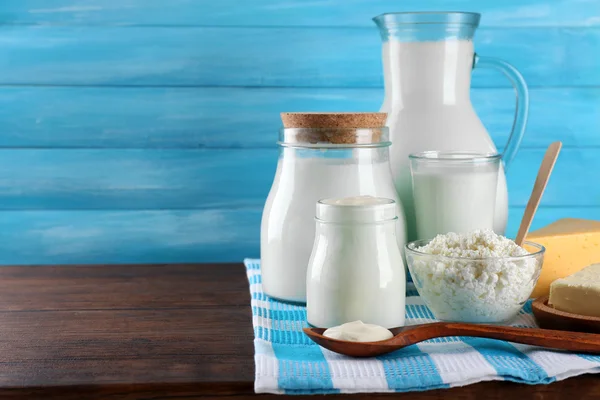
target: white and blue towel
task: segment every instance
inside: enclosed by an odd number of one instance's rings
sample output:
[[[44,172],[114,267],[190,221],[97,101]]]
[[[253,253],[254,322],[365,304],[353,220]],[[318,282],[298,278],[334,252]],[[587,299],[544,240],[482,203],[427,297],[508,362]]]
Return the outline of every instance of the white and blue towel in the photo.
[[[545,384],[587,373],[600,373],[600,356],[582,355],[557,351],[549,351],[535,346],[521,345],[496,340],[461,337],[434,339],[402,349],[390,354],[370,359],[357,359],[339,355],[322,348],[311,341],[303,334],[302,328],[307,327],[305,307],[283,303],[270,298],[262,292],[260,260],[246,259],[245,263],[250,286],[254,333],[255,359],[255,392],[260,393],[311,394],[372,392],[395,392],[414,391],[461,386],[483,381],[504,380],[530,384]],[[423,303],[414,289],[409,288],[407,295],[406,320],[408,325],[435,322],[431,312]],[[514,321],[513,326],[536,327],[529,302]]]

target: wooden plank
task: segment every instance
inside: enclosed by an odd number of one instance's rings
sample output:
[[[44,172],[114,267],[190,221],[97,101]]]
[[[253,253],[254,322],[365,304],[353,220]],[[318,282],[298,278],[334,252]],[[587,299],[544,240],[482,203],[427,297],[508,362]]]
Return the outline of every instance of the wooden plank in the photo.
[[[56,210],[123,209],[199,209],[253,207],[262,207],[266,198],[275,173],[278,151],[274,149],[169,150],[153,149],[142,150],[22,149],[0,149],[0,210],[29,210],[52,209]],[[542,204],[549,206],[600,206],[600,186],[588,184],[596,180],[600,164],[600,147],[566,148],[562,152]],[[510,205],[525,206],[544,152],[543,148],[521,150],[508,173]]]
[[[4,363],[0,365],[3,372],[0,376],[0,393],[11,394],[5,399],[15,399],[19,389],[24,389],[30,386],[35,390],[46,388],[57,390],[60,385],[65,392],[76,390],[78,385],[88,384],[87,391],[93,387],[102,392],[102,386],[121,385],[121,393],[127,393],[129,385],[133,383],[139,385],[144,384],[151,389],[154,383],[186,383],[193,382],[196,393],[213,393],[212,386],[216,383],[230,382],[235,383],[245,380],[252,382],[253,363],[252,357],[245,355],[195,355],[177,354],[177,356],[133,359],[129,358],[121,358],[112,360],[76,358],[76,359],[60,358],[61,348],[57,348],[53,358],[46,360],[25,361],[18,363]],[[24,398],[29,398],[25,389]],[[47,399],[46,395],[37,398]],[[106,319],[111,317],[107,314]]]
[[[596,181],[600,167],[600,148],[570,148],[562,150],[543,197],[541,204],[548,206],[570,206],[591,207],[600,206],[600,187],[596,188],[589,183]],[[538,171],[541,164],[545,149],[538,149],[532,150],[524,149],[516,157],[507,174],[510,204],[517,206],[523,206],[527,204]]]
[[[120,209],[191,208],[200,209],[220,207],[236,207],[257,206],[265,200],[275,172],[278,151],[274,148],[270,150],[189,150],[163,150],[159,149],[141,150],[94,150],[72,149],[62,150],[30,149],[25,150],[13,149],[0,150],[0,209]]]
[[[259,257],[260,223],[262,208],[231,210],[214,210],[112,211],[102,210],[80,211],[13,211],[0,213],[0,264],[9,265],[53,264],[94,264],[192,262],[238,262],[246,257]],[[531,227],[536,229],[560,218],[569,217],[600,220],[600,207],[540,207]],[[511,207],[507,235],[514,238],[525,207]]]
[[[203,148],[207,147],[270,148],[274,146],[281,123],[279,116],[280,111],[302,110],[311,111],[363,111],[378,110],[384,96],[381,88],[229,88],[81,87],[17,87],[5,86],[0,88],[0,147],[168,148]],[[541,147],[552,141],[561,140],[565,146],[600,146],[600,136],[596,131],[597,119],[600,114],[600,87],[584,88],[535,88],[531,90],[530,118],[523,146]],[[472,90],[472,103],[500,149],[505,145],[512,124],[514,109],[514,92],[508,88],[481,88]]]
[[[0,264],[28,265],[35,264],[81,264],[152,263],[213,261],[217,262],[240,261],[245,257],[259,257],[259,232],[261,209],[224,210],[165,210],[143,211],[28,211],[0,213]]]
[[[225,311],[233,306],[241,306],[245,307],[249,304],[248,283],[246,279],[231,279],[231,268],[238,268],[241,272],[245,268],[239,263],[234,267],[227,265],[214,266],[190,264],[156,264],[151,266],[129,265],[75,266],[75,268],[28,266],[1,266],[0,271],[0,312],[17,311],[82,311],[146,309],[204,309],[217,308]],[[196,296],[203,287],[209,289],[200,297]],[[43,293],[42,297],[31,297],[32,293]],[[71,287],[72,291],[65,293],[65,287]],[[220,286],[218,291],[212,290],[214,286]],[[48,285],[49,280],[53,281],[54,285]],[[177,292],[171,289],[177,285]]]
[[[0,37],[5,57],[0,58],[0,84],[73,85],[168,85],[183,86],[198,85],[221,86],[375,87],[382,86],[381,48],[379,36],[375,28],[293,28],[133,27],[17,26],[5,25],[0,27]],[[595,56],[596,45],[600,40],[600,30],[563,28],[482,28],[476,38],[476,47],[479,54],[507,59],[520,69],[531,86],[600,85],[600,58]],[[473,83],[476,87],[509,87],[509,83],[500,73],[475,72]]]
[[[255,25],[270,26],[369,26],[371,17],[384,12],[458,10],[483,12],[483,24],[489,26],[598,26],[600,19],[600,3],[596,0],[579,3],[563,0],[544,2],[537,0],[507,0],[500,2],[480,2],[460,0],[431,0],[424,2],[417,0],[405,0],[400,3],[393,0],[375,0],[349,3],[343,0],[331,0],[324,2],[257,0],[246,2],[242,8],[238,0],[171,0],[167,3],[163,0],[89,0],[77,3],[72,0],[4,0],[0,17],[1,23],[26,24],[54,24],[169,25],[192,25],[235,26]]]
[[[175,355],[174,349],[190,357],[215,356],[253,356],[253,348],[247,344],[252,341],[252,332],[249,328],[235,332],[242,324],[250,322],[251,314],[249,305],[250,299],[248,295],[244,306],[200,309],[185,309],[157,310],[149,309],[85,311],[0,312],[1,331],[0,348],[15,348],[15,352],[3,354],[2,364],[21,363],[43,363],[53,359],[57,349],[52,345],[57,337],[43,337],[34,343],[22,333],[42,329],[54,332],[62,332],[60,353],[62,357],[84,362],[91,360],[109,362],[116,360],[128,360],[135,361],[143,353],[147,358],[167,360]],[[217,324],[226,336],[220,340],[211,333]],[[0,385],[7,382],[0,377]],[[172,347],[176,344],[177,350]]]

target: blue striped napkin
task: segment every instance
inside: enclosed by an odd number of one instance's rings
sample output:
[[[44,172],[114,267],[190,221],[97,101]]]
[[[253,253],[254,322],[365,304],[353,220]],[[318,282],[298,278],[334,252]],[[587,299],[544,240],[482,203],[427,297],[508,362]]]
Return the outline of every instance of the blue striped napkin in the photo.
[[[600,373],[600,356],[581,355],[563,352],[545,350],[535,346],[521,345],[496,340],[460,337],[436,339],[402,349],[391,354],[369,359],[356,359],[339,355],[322,348],[311,341],[303,334],[302,328],[307,326],[305,307],[276,301],[265,295],[262,290],[259,260],[246,259],[245,264],[250,286],[254,333],[255,359],[255,392],[260,393],[312,394],[374,392],[393,392],[416,391],[461,386],[483,381],[504,380],[530,384],[544,384],[587,373]],[[431,312],[422,302],[413,286],[409,285],[407,292],[406,322],[410,325],[436,321]],[[536,327],[529,302],[513,322],[513,326]]]

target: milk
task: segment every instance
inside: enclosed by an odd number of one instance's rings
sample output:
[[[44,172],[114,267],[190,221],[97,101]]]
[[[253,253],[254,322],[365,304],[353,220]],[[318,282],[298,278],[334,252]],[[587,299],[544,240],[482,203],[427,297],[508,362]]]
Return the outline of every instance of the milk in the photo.
[[[374,152],[383,151],[387,153],[387,149],[354,149],[352,157],[302,157],[295,153],[301,150],[285,148],[279,160],[275,179],[265,206],[261,227],[261,261],[263,289],[269,296],[289,301],[306,302],[306,272],[314,241],[315,227],[315,210],[317,201],[324,198],[363,195],[377,196],[395,200],[398,219],[395,223],[397,245],[402,249],[405,243],[405,224],[404,217],[393,182],[387,156],[379,158],[374,156]]]
[[[317,206],[316,237],[310,260],[306,281],[307,293],[307,322],[313,326],[329,328],[349,322],[358,320],[388,328],[403,326],[405,321],[405,304],[406,276],[401,252],[397,245],[395,223],[397,209],[391,200],[372,197],[356,197],[348,199],[329,199]]]
[[[395,183],[407,218],[408,240],[417,239],[415,215],[408,158],[409,153],[433,150],[442,151],[469,151],[485,153],[496,153],[497,149],[471,105],[470,96],[470,86],[474,52],[473,41],[465,39],[450,38],[436,41],[400,41],[392,36],[383,43],[383,61],[385,80],[385,99],[380,111],[389,113],[387,122],[392,143],[390,151],[390,162]],[[501,165],[497,183],[494,224],[494,232],[504,234],[508,215],[508,198],[505,175]]]
[[[497,171],[481,171],[459,172],[441,168],[434,171],[413,171],[414,188],[413,192],[415,209],[417,234],[419,239],[433,239],[436,235],[451,232],[465,234],[477,229],[493,229],[498,175]]]

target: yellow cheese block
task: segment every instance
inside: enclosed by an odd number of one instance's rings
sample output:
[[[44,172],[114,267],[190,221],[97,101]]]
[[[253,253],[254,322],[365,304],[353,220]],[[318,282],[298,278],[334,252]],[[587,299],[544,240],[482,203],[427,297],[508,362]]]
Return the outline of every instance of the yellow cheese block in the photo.
[[[563,278],[581,270],[591,264],[600,263],[600,221],[568,218],[559,220],[539,230],[529,233],[527,240],[544,245],[546,249],[542,271],[538,282],[531,296],[533,298],[548,295],[551,283],[557,279]]]

